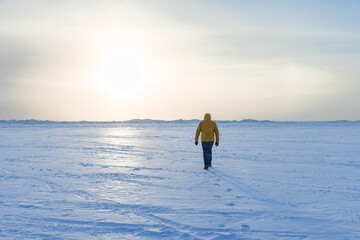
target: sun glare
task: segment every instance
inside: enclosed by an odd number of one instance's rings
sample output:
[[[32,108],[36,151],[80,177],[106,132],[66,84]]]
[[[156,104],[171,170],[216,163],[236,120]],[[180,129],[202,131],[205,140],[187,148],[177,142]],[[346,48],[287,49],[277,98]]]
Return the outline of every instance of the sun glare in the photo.
[[[107,52],[100,60],[98,75],[98,85],[108,94],[114,94],[118,96],[120,94],[124,94],[127,92],[138,89],[144,81],[145,75],[144,67],[140,60],[138,56],[132,52],[124,48],[115,47],[107,51]]]

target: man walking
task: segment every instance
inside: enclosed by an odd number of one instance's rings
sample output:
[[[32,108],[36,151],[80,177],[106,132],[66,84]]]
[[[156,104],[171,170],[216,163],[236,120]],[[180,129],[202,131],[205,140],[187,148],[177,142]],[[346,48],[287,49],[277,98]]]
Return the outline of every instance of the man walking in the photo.
[[[204,163],[204,169],[208,170],[208,167],[211,167],[212,155],[212,149],[214,141],[214,134],[216,135],[216,139],[215,146],[218,146],[219,142],[219,131],[217,126],[215,122],[211,120],[211,115],[207,112],[204,117],[204,120],[200,122],[196,132],[195,139],[195,145],[198,145],[198,139],[201,131],[201,139],[203,151]]]

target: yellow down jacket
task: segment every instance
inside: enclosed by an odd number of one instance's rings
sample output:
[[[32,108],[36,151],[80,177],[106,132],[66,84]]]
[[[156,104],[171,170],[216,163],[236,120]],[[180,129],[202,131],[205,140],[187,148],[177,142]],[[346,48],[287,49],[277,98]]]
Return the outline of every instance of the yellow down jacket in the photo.
[[[201,141],[204,142],[213,142],[214,140],[214,133],[216,136],[216,142],[219,142],[219,131],[217,125],[214,121],[211,120],[211,115],[207,113],[204,117],[204,120],[199,123],[196,133],[195,137],[195,141],[197,142],[201,131]]]

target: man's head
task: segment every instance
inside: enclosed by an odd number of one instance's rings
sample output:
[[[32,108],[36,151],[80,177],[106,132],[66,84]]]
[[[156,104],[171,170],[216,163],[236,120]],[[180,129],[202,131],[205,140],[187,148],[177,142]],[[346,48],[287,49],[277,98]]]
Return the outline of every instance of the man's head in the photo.
[[[211,115],[208,113],[206,113],[204,117],[204,120],[206,120],[210,121],[211,119]]]

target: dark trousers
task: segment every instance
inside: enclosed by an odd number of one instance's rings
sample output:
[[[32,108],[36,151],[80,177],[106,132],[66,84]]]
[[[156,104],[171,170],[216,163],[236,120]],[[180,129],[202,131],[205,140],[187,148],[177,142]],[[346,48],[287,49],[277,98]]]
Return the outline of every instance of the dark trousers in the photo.
[[[202,142],[203,153],[204,159],[204,164],[207,165],[211,164],[212,158],[212,151],[213,143],[215,142]]]

